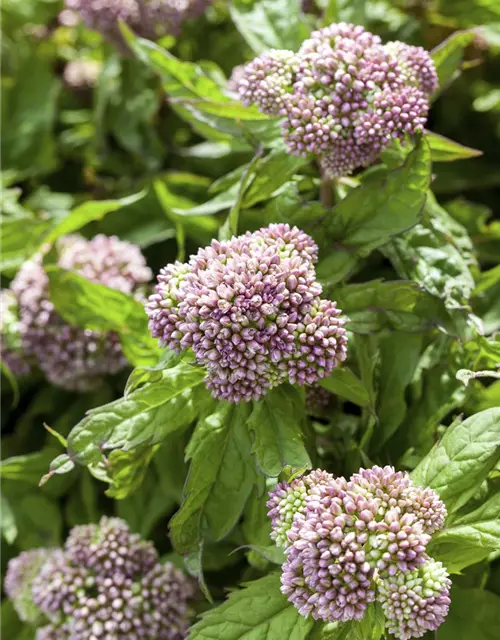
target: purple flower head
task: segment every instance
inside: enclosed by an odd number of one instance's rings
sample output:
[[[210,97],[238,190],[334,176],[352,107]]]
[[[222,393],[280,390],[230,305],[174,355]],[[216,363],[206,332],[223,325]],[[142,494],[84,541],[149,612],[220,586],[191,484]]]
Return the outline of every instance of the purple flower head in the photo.
[[[269,52],[258,57],[242,68],[238,68],[238,72],[233,81],[233,85],[245,105],[256,104],[262,112],[271,115],[279,115],[283,108],[285,99],[291,89],[294,77],[298,67],[298,61],[296,56],[293,52],[285,50],[270,50]]]
[[[391,141],[422,132],[427,118],[430,95],[437,87],[437,76],[431,57],[424,49],[397,42],[382,45],[380,38],[366,31],[363,27],[339,22],[314,32],[297,53],[272,51],[247,64],[238,83],[240,97],[245,104],[255,103],[264,113],[283,116],[282,131],[285,142],[290,153],[304,157],[313,154],[318,157],[324,172],[330,175],[350,174],[354,169],[372,164]],[[292,61],[288,66],[283,67],[283,59]],[[281,65],[276,61],[279,52]]]
[[[76,527],[71,532],[64,550],[56,552],[45,562],[33,583],[32,590],[34,602],[51,623],[38,630],[37,640],[86,640],[90,638],[111,637],[117,640],[124,640],[132,638],[180,640],[185,637],[189,619],[188,601],[193,595],[193,587],[190,581],[171,564],[161,564],[153,546],[131,533],[124,522],[115,518],[103,518],[99,524]]]
[[[248,233],[225,242],[214,241],[191,258],[187,264],[176,263],[161,270],[156,288],[147,305],[152,334],[164,345],[176,351],[192,349],[199,364],[207,370],[207,386],[216,397],[235,402],[257,399],[273,387],[287,381],[300,384],[311,384],[330,373],[334,367],[346,357],[346,333],[343,327],[344,321],[334,302],[320,299],[322,288],[316,280],[314,265],[317,259],[317,247],[310,237],[298,229],[284,224],[274,224],[253,233]]]
[[[301,516],[304,512],[306,508],[306,498],[310,489],[317,484],[326,484],[333,480],[333,476],[324,471],[319,470],[315,470],[307,475],[295,479],[289,484],[285,482],[278,483],[274,489],[268,494],[270,498],[266,504],[269,509],[268,515],[272,520],[272,529],[271,538],[275,541],[277,546],[285,547],[289,544],[287,534],[290,529],[295,518]]]
[[[20,314],[19,328],[24,352],[35,360],[50,382],[68,389],[84,391],[95,388],[103,375],[115,373],[125,367],[127,363],[120,346],[119,336],[113,332],[104,333],[71,326],[59,316],[50,300],[48,278],[42,266],[42,257],[38,256],[23,265],[12,282],[12,288],[17,298]],[[60,242],[59,266],[77,272],[90,280],[124,292],[139,295],[143,286],[151,279],[151,273],[138,247],[114,237],[97,235],[91,241],[75,236],[68,236]]]
[[[36,624],[43,620],[39,609],[33,601],[32,584],[39,572],[41,567],[53,551],[45,549],[35,549],[23,552],[18,556],[10,560],[8,564],[4,584],[4,590],[7,596],[12,602],[15,609],[20,619],[24,622],[32,624]]]
[[[0,347],[1,359],[10,370],[17,377],[22,377],[28,375],[31,370],[31,364],[23,349],[19,323],[19,310],[15,294],[10,289],[4,289],[0,291],[0,338],[1,342]]]
[[[121,50],[126,50],[119,26],[119,21],[123,22],[138,35],[142,37],[155,40],[168,34],[176,36],[180,33],[182,25],[187,19],[196,18],[203,14],[211,0],[66,0],[66,10],[73,11],[79,14],[88,27],[97,31]]]
[[[394,577],[416,572],[430,562],[426,550],[432,532],[443,526],[445,514],[444,505],[432,490],[415,487],[407,473],[396,472],[392,467],[362,469],[348,480],[335,477],[320,471],[319,480],[305,483],[303,479],[295,480],[289,485],[282,483],[270,494],[269,506],[273,529],[272,537],[285,549],[286,558],[282,573],[282,591],[303,615],[330,622],[362,619],[368,604],[376,598],[376,582],[385,580],[389,585]]]
[[[447,572],[441,563],[429,559],[426,563],[414,570],[377,580],[377,599],[382,606],[386,619],[386,626],[389,632],[399,639],[404,640],[421,637],[428,631],[434,631],[442,624],[448,613],[450,602],[449,592],[451,585]]]

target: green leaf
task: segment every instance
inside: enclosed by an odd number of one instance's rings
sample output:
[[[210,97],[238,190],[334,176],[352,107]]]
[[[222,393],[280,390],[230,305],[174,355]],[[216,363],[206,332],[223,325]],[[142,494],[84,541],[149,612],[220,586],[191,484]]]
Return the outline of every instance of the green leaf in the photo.
[[[447,214],[429,194],[429,200],[426,206],[426,216],[424,222],[394,239],[391,244],[384,248],[384,252],[391,260],[400,276],[414,280],[433,296],[442,300],[445,308],[449,310],[467,309],[475,283],[470,268],[474,263],[472,242],[464,228]]]
[[[339,309],[349,318],[347,328],[356,333],[365,333],[378,332],[385,328],[414,332],[424,330],[442,324],[442,319],[439,308],[435,301],[420,288],[417,283],[406,281],[383,282],[379,280],[364,283],[347,285],[333,289],[329,297],[337,301]]]
[[[319,380],[319,384],[330,392],[362,407],[368,406],[371,402],[370,395],[363,383],[347,366],[337,367],[328,377]]]
[[[30,484],[38,487],[41,477],[57,453],[57,450],[50,448],[46,448],[42,450],[34,453],[7,458],[0,463],[0,478],[4,480],[15,480]]]
[[[425,137],[430,147],[431,153],[431,157],[434,162],[449,162],[482,156],[482,151],[465,146],[436,133],[429,131],[425,131]]]
[[[107,214],[125,207],[140,200],[145,196],[145,191],[119,199],[113,200],[91,201],[86,202],[74,209],[54,227],[50,231],[47,236],[43,238],[43,243],[52,243],[60,237],[76,231],[93,221],[101,220]]]
[[[465,49],[473,42],[475,35],[472,31],[457,31],[450,36],[433,50],[431,53],[438,75],[439,85],[436,95],[440,94],[459,72],[459,67],[462,61]]]
[[[69,450],[76,461],[82,464],[98,464],[106,450],[118,449],[129,451],[141,445],[155,445],[170,433],[182,428],[194,420],[197,412],[191,390],[202,383],[205,374],[202,370],[186,362],[182,362],[160,372],[159,379],[153,382],[147,382],[124,397],[89,411],[86,416],[73,428],[68,437]]]
[[[433,488],[444,501],[450,514],[456,511],[468,502],[500,459],[500,408],[483,411],[461,422],[457,422],[448,428],[441,440],[420,463],[412,474],[413,481],[418,485]]]
[[[256,463],[259,469],[267,476],[276,477],[280,474],[284,467],[289,466],[293,469],[302,468],[311,468],[311,462],[304,443],[303,425],[304,421],[304,409],[302,397],[298,390],[288,385],[281,385],[273,390],[258,401],[254,403],[252,412],[247,424],[253,440],[252,452],[256,457]]]
[[[412,379],[418,363],[423,341],[423,336],[419,334],[396,332],[380,340],[380,379],[376,413],[378,417],[378,425],[374,442],[374,450],[379,451],[386,442],[403,422],[407,409],[407,405],[405,397],[405,392]]]
[[[230,7],[231,16],[238,30],[249,45],[257,55],[264,53],[271,49],[286,49],[295,51],[299,48],[303,40],[308,37],[309,32],[306,26],[302,21],[301,0],[257,0],[250,2],[243,0],[235,0]]]
[[[2,134],[1,150],[3,170],[15,169],[27,176],[49,173],[54,169],[57,161],[54,128],[56,120],[56,113],[57,100],[60,89],[60,82],[54,74],[51,62],[38,51],[30,56],[24,56],[15,70],[15,77],[9,82],[2,83]]]
[[[148,320],[143,304],[132,296],[99,283],[93,282],[74,272],[51,265],[46,267],[50,288],[51,301],[61,316],[71,324],[96,331],[114,331],[120,334],[124,354],[131,363],[137,366],[143,366],[157,363],[160,352],[157,341],[152,338],[148,328]]]
[[[50,220],[39,218],[34,214],[20,205],[21,209],[13,216],[5,215],[6,199],[15,196],[16,201],[20,194],[17,190],[6,190],[2,189],[1,194],[4,211],[0,233],[2,251],[1,272],[13,272],[36,251],[43,237],[51,226]]]
[[[215,404],[214,409],[199,421],[187,450],[187,456],[191,462],[185,490],[185,498],[179,511],[171,521],[171,530],[174,546],[179,553],[191,552],[198,548],[204,532],[207,528],[214,540],[220,540],[230,532],[240,517],[255,481],[255,474],[250,456],[250,441],[245,425],[249,412],[248,406],[243,404],[235,405],[222,401]]]
[[[0,526],[1,534],[8,544],[13,544],[18,534],[17,525],[16,527],[15,517],[9,502],[3,493],[0,493],[0,507],[1,513]]]
[[[228,140],[229,135],[246,140],[256,147],[256,141],[270,143],[279,138],[279,124],[277,120],[259,112],[256,107],[246,107],[230,98],[222,89],[220,85],[198,65],[180,60],[154,43],[140,38],[135,38],[131,32],[126,29],[128,42],[137,57],[161,76],[164,91],[168,94],[170,104],[175,111],[205,137]]]
[[[192,627],[188,636],[188,640],[201,640],[205,639],[218,640],[222,638],[226,640],[276,640],[280,639],[295,640],[306,640],[313,627],[314,623],[312,619],[301,616],[295,607],[287,601],[286,597],[280,593],[280,579],[279,574],[272,574],[248,584],[242,589],[231,593],[226,602],[204,614],[199,622]]]
[[[490,553],[500,551],[500,493],[497,493],[478,508],[471,512],[453,519],[451,523],[445,530],[438,533],[433,537],[432,545],[428,552],[433,556],[444,563],[449,572],[458,572],[469,565],[474,564],[488,557]]]
[[[366,255],[374,249],[388,242],[390,238],[414,226],[420,218],[425,202],[427,189],[429,185],[431,167],[429,146],[422,138],[416,147],[407,157],[403,165],[384,175],[378,175],[353,190],[335,207],[324,221],[324,232],[332,250],[347,254],[346,259],[352,259],[353,254]]]
[[[106,472],[109,477],[111,486],[106,490],[106,495],[117,500],[125,498],[137,490],[142,484],[150,462],[155,452],[157,447],[139,447],[130,451],[124,451],[116,450],[112,451],[108,457],[106,467]]]
[[[306,159],[291,155],[285,150],[277,149],[273,149],[267,156],[260,161],[255,171],[255,176],[244,196],[242,206],[246,208],[253,206],[258,203],[266,200],[275,195],[278,190],[283,187],[288,180],[303,166],[307,163]]]
[[[454,586],[451,591],[451,602],[450,611],[443,625],[439,627],[438,636],[440,640],[497,640],[500,626],[500,597],[488,591],[479,589],[461,589]]]

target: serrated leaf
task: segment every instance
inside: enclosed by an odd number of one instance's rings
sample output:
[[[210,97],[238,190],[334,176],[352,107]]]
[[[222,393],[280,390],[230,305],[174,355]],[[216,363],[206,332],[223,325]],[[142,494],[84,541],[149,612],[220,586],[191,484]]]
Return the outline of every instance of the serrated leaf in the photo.
[[[143,481],[150,462],[158,446],[154,447],[139,447],[130,451],[113,450],[107,458],[106,470],[111,486],[106,490],[106,495],[117,500],[124,499],[139,488]]]
[[[59,314],[71,324],[96,331],[114,331],[120,334],[123,350],[130,362],[137,366],[155,364],[158,360],[160,353],[157,341],[152,338],[149,331],[147,317],[143,304],[132,296],[99,283],[93,282],[74,272],[50,265],[46,268],[50,289],[50,298]]]
[[[193,421],[197,413],[191,392],[192,388],[202,383],[205,373],[199,368],[182,362],[174,367],[162,371],[160,379],[153,382],[147,382],[124,397],[90,411],[71,431],[68,437],[68,448],[75,460],[82,464],[97,464],[101,460],[103,452],[114,449],[129,451],[141,445],[151,446],[160,442],[167,434],[182,428]]]
[[[245,426],[249,411],[248,405],[235,405],[225,402],[220,402],[214,405],[213,410],[199,421],[187,450],[187,455],[191,462],[185,489],[185,497],[180,509],[171,522],[171,532],[174,545],[178,553],[189,553],[197,549],[207,529],[215,540],[220,540],[233,528],[241,514],[255,482],[255,475],[250,455],[250,442]]]
[[[287,601],[286,597],[280,593],[280,578],[278,574],[272,574],[250,583],[243,588],[230,594],[226,602],[203,615],[200,621],[192,627],[188,636],[188,640],[218,640],[222,638],[229,640],[275,640],[285,638],[289,640],[305,640],[313,629],[314,623],[312,619],[301,616],[295,607]]]
[[[444,563],[450,573],[458,572],[469,565],[477,563],[486,558],[489,554],[500,550],[500,492],[471,512],[453,519],[450,525],[434,536],[429,552],[432,556]]]
[[[474,415],[461,422],[457,422],[448,428],[441,440],[420,463],[412,474],[413,481],[418,485],[433,488],[445,503],[449,513],[453,513],[466,504],[479,488],[481,484],[500,459],[500,408],[483,411]]]
[[[298,390],[288,385],[281,385],[270,392],[255,403],[247,424],[253,441],[252,452],[256,457],[256,463],[259,469],[267,476],[276,477],[280,474],[284,467],[289,466],[293,469],[302,468],[311,468],[311,462],[305,446],[303,429],[304,417],[304,407]]]
[[[231,136],[249,141],[257,141],[271,143],[280,136],[278,120],[261,113],[256,107],[246,107],[230,98],[213,79],[197,64],[180,60],[154,43],[140,38],[135,38],[132,33],[124,28],[128,43],[138,58],[160,75],[164,89],[168,95],[171,106],[180,116],[188,122],[203,136],[218,140],[229,140]]]
[[[443,321],[439,307],[434,300],[415,283],[408,281],[386,282],[379,280],[364,283],[347,285],[334,289],[329,297],[337,301],[339,307],[348,318],[347,326],[350,331],[363,334],[380,331],[385,328],[407,331],[422,331],[430,327],[440,325]]]
[[[333,251],[345,256],[345,261],[349,262],[357,255],[367,255],[374,249],[388,242],[392,236],[399,234],[415,225],[420,219],[425,202],[427,189],[430,181],[430,150],[426,141],[422,138],[416,147],[406,158],[403,165],[389,172],[378,175],[354,189],[333,209],[323,221],[325,239]]]
[[[468,147],[445,137],[434,132],[426,131],[425,137],[430,147],[432,162],[449,162],[482,156],[482,151]]]
[[[327,377],[320,380],[319,384],[330,392],[362,407],[370,405],[370,395],[363,383],[348,367],[343,366],[336,369]]]
[[[243,0],[236,0],[230,5],[231,16],[238,30],[249,45],[257,55],[264,53],[271,49],[287,49],[295,51],[299,48],[303,40],[308,37],[309,31],[302,19],[301,0],[256,0],[250,3]]]

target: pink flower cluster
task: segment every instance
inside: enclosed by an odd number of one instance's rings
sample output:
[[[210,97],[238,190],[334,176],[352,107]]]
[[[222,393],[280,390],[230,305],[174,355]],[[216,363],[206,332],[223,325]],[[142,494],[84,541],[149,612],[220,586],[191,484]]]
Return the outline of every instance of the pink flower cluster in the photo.
[[[390,632],[402,640],[423,635],[426,631],[436,629],[443,621],[448,612],[450,582],[444,569],[427,555],[426,550],[432,534],[444,526],[447,509],[434,491],[413,485],[407,473],[396,472],[392,467],[362,469],[348,480],[317,470],[288,484],[280,483],[270,494],[268,504],[273,530],[272,536],[278,545],[285,548],[286,560],[282,569],[282,591],[303,615],[330,622],[362,619],[369,604],[377,599],[382,605]]]
[[[5,590],[21,617],[37,625],[36,640],[88,640],[92,638],[111,638],[118,640],[143,639],[182,640],[187,632],[189,616],[188,602],[194,595],[193,583],[170,563],[161,564],[154,546],[130,532],[125,522],[116,518],[102,518],[98,525],[77,526],[71,531],[64,549],[38,549],[23,553],[9,562],[5,583]]]
[[[24,263],[11,284],[19,309],[19,322],[18,327],[24,353],[28,357],[33,359],[51,383],[72,390],[86,391],[98,385],[102,375],[115,373],[128,364],[122,352],[118,334],[111,332],[104,333],[85,329],[68,324],[56,311],[49,295],[49,281],[42,264],[42,256],[38,255],[34,260]],[[137,294],[150,279],[152,275],[139,248],[116,237],[97,235],[90,241],[78,236],[67,236],[59,244],[60,252],[58,266],[77,272],[90,280],[127,293]]]
[[[298,52],[272,50],[258,57],[237,72],[232,83],[245,105],[256,104],[263,113],[283,117],[282,130],[285,142],[290,153],[301,156],[317,155],[324,172],[332,176],[347,175],[357,168],[371,165],[392,140],[422,132],[427,118],[430,96],[437,87],[437,74],[431,58],[423,48],[411,46],[401,42],[393,42],[383,45],[379,37],[368,32],[363,27],[339,22],[314,32],[305,40]]]
[[[139,36],[154,40],[167,35],[178,35],[184,22],[189,19],[196,18],[203,14],[206,8],[213,0],[66,0],[66,10],[74,11],[79,14],[88,27],[100,32],[107,39],[119,48],[124,49],[124,43],[119,26],[119,21],[123,22]]]
[[[323,289],[316,279],[314,264],[317,259],[317,247],[311,238],[297,228],[282,224],[273,224],[268,227],[222,242],[215,241],[190,258],[189,262],[170,264],[160,271],[156,288],[147,305],[152,334],[164,345],[176,351],[192,349],[198,362],[207,369],[207,385],[215,396],[235,403],[259,398],[272,388],[286,381],[302,385],[311,384],[330,373],[334,367],[345,359],[347,339],[343,320],[334,302],[320,298]]]

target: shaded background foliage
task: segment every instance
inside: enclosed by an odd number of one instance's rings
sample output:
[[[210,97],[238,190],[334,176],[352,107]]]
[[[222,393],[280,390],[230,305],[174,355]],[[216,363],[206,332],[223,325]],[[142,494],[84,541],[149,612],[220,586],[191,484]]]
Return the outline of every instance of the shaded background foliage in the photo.
[[[318,274],[328,293],[350,317],[351,340],[348,365],[321,383],[332,394],[327,405],[309,411],[304,450],[295,457],[278,449],[302,427],[290,412],[290,398],[303,406],[302,391],[275,390],[252,418],[247,407],[216,409],[199,384],[164,407],[167,415],[183,414],[183,425],[170,423],[159,441],[153,433],[109,431],[113,477],[99,466],[101,452],[82,417],[89,410],[121,398],[129,371],[111,378],[95,393],[80,395],[55,388],[36,375],[18,385],[6,375],[2,387],[2,566],[22,549],[60,544],[70,526],[100,519],[100,514],[117,514],[181,565],[183,552],[194,573],[200,573],[198,550],[203,540],[203,571],[214,599],[222,599],[225,588],[261,576],[269,567],[269,531],[263,494],[270,479],[258,474],[235,447],[225,460],[214,463],[228,423],[250,425],[233,438],[253,448],[260,466],[272,477],[283,460],[296,467],[321,464],[340,474],[377,461],[413,469],[455,418],[500,405],[500,381],[463,374],[468,384],[456,379],[456,371],[494,369],[500,358],[496,334],[500,328],[500,220],[498,212],[500,120],[500,9],[497,2],[484,0],[318,1],[294,26],[288,0],[214,2],[203,17],[187,25],[180,39],[166,37],[159,43],[181,60],[199,64],[182,66],[172,59],[152,60],[145,45],[135,44],[137,56],[121,56],[95,32],[60,20],[61,2],[51,0],[2,1],[2,252],[2,286],[7,286],[17,269],[44,242],[77,231],[89,238],[98,233],[113,234],[140,245],[154,274],[166,263],[185,258],[218,235],[230,209],[240,211],[238,232],[280,220],[303,226],[321,246]],[[418,169],[430,161],[427,143],[421,143],[389,179],[386,171],[400,165],[409,148],[384,155],[386,173],[364,172],[363,185],[376,184],[381,197],[405,182],[417,185],[403,206],[379,202],[381,238],[360,238],[364,214],[374,216],[373,191],[351,191],[358,176],[335,184],[337,201],[350,194],[328,222],[320,202],[317,170],[275,145],[273,124],[242,112],[234,116],[190,104],[190,82],[201,71],[221,93],[232,69],[268,47],[296,46],[320,22],[345,20],[363,24],[385,40],[398,39],[432,49],[460,30],[464,30],[441,68],[445,81],[432,109],[427,128],[483,155],[433,140],[432,197],[425,201],[426,175]],[[476,638],[493,638],[498,620],[500,573],[497,548],[489,558],[485,554],[456,579],[451,616],[438,638],[465,637],[468,623]],[[103,326],[119,329],[128,359],[138,367],[154,364],[158,355],[139,310],[130,309],[128,326],[106,301],[97,299],[98,312],[87,284],[54,271],[51,282],[59,312],[78,324],[96,315]],[[203,538],[195,521],[200,504],[180,510],[170,523],[175,550],[166,534],[169,522],[191,487],[204,479],[202,504],[211,534]],[[95,61],[101,70],[95,80],[73,87],[67,69],[72,63]],[[261,429],[272,423],[278,407],[283,407],[283,423],[276,419],[277,444],[274,459]],[[128,383],[131,394],[157,381],[156,374],[138,369]],[[13,613],[4,602],[2,621],[11,637],[22,637]],[[59,455],[72,428],[69,444],[82,463],[93,465],[92,473]],[[56,473],[41,489],[37,485],[55,457],[65,474]],[[221,516],[217,492],[231,492],[233,510]],[[498,485],[498,462],[480,491],[489,496]],[[345,256],[327,251],[339,239],[349,250]],[[176,385],[190,362],[174,362]],[[473,330],[475,316],[482,318],[485,337]],[[185,482],[189,459],[199,475]],[[252,12],[256,5],[267,20],[259,24]],[[61,436],[60,441],[42,427],[44,422]],[[227,470],[228,464],[241,472],[237,480]],[[210,450],[211,468],[200,466]],[[401,235],[418,220],[423,206],[421,224]],[[162,379],[161,395],[171,382]],[[196,432],[184,454],[197,419]],[[463,620],[465,607],[472,619]]]

